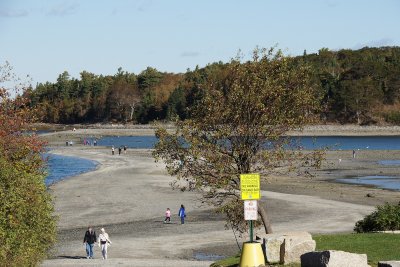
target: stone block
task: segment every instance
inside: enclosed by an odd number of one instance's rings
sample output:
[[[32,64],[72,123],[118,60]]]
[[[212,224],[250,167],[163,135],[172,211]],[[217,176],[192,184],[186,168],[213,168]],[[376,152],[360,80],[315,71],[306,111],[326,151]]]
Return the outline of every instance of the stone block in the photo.
[[[284,233],[278,233],[265,235],[261,236],[264,245],[266,261],[268,263],[285,263],[300,262],[300,255],[307,252],[314,251],[315,249],[315,242],[312,238],[311,234],[307,232],[286,232]]]
[[[378,267],[400,267],[400,261],[381,261],[379,262],[378,263]]]
[[[367,258],[367,254],[358,254],[341,251],[328,250],[330,251],[325,251],[309,252],[301,255],[301,267],[368,267]]]
[[[280,254],[281,256],[281,248],[283,244],[284,240],[284,236],[278,236],[276,237],[270,237],[266,239],[264,239],[265,253],[266,262],[269,263],[280,263],[281,261]]]
[[[281,251],[281,262],[285,264],[294,263],[300,263],[301,261],[300,257],[304,254],[310,252],[315,251],[316,246],[316,242],[313,240],[308,239],[303,236],[285,236]]]

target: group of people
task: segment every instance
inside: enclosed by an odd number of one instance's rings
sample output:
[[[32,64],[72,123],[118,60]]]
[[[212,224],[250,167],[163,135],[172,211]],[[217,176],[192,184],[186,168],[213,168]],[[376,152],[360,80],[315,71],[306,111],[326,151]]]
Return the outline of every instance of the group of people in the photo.
[[[88,229],[85,234],[83,242],[85,246],[86,249],[87,259],[93,259],[94,255],[93,248],[96,242],[97,242],[100,248],[101,248],[102,256],[103,260],[107,259],[107,247],[111,245],[112,243],[109,238],[109,235],[106,233],[104,228],[101,228],[101,232],[97,238],[96,234],[93,228],[89,226]]]
[[[86,231],[84,236],[83,243],[86,249],[87,259],[94,259],[94,246],[97,242],[101,250],[103,260],[107,259],[107,249],[112,243],[109,237],[108,233],[106,233],[104,228],[99,229],[101,232],[97,238],[96,233],[93,228],[89,226],[87,231]],[[179,215],[182,224],[184,224],[186,215],[185,208],[182,203],[178,212],[178,217]],[[165,213],[165,218],[164,223],[171,223],[171,211],[168,207]]]
[[[179,210],[178,214],[179,218],[180,216],[181,224],[184,224],[185,216],[186,218],[185,208],[183,204],[182,204]],[[170,223],[171,221],[171,213],[170,208],[167,208],[166,212],[165,213],[165,218],[164,223]]]
[[[127,151],[127,146],[121,146],[118,148],[118,152],[120,156],[122,152],[123,149],[125,155]],[[113,145],[111,149],[112,155],[116,154],[115,153],[115,148]]]
[[[83,145],[88,146],[93,146],[91,145],[96,146],[97,146],[97,140],[95,139],[92,140],[91,138],[84,138],[83,143]]]

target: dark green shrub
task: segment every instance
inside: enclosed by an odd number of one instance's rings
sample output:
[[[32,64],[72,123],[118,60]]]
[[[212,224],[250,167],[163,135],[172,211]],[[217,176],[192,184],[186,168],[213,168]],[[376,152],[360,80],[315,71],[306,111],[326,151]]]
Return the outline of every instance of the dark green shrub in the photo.
[[[400,112],[395,111],[388,113],[384,114],[385,121],[393,124],[400,125]]]
[[[400,204],[393,204],[385,203],[384,205],[378,206],[374,212],[369,215],[367,215],[364,219],[359,221],[355,224],[354,231],[359,233],[366,232],[383,231],[392,230],[390,231],[396,230],[400,230]]]

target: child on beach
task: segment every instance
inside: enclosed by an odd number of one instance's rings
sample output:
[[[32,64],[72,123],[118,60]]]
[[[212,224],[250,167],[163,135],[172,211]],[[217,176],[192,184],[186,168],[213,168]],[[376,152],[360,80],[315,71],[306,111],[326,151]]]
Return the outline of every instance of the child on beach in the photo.
[[[171,213],[170,209],[168,207],[165,213],[165,218],[164,223],[168,223],[166,222],[170,223]]]
[[[178,215],[179,216],[181,220],[181,224],[184,224],[184,220],[186,216],[185,209],[184,205],[182,204],[179,210]]]

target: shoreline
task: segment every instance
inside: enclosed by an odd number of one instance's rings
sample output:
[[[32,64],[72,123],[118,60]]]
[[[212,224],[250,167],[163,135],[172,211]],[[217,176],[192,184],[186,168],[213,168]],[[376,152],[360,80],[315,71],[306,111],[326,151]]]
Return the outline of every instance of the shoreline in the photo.
[[[52,132],[41,134],[42,137],[51,141],[58,141],[65,144],[65,140],[72,140],[78,138],[82,138],[90,136],[97,138],[101,138],[103,136],[154,136],[158,126],[166,127],[169,132],[173,132],[177,128],[172,124],[137,125],[115,125],[111,124],[105,125],[96,124],[84,125],[55,125],[47,124],[37,126],[39,129],[45,127],[50,130],[52,130]],[[305,126],[302,131],[289,131],[287,135],[290,136],[400,136],[400,126],[369,126],[347,125],[336,125],[331,124],[327,125],[313,125]]]

